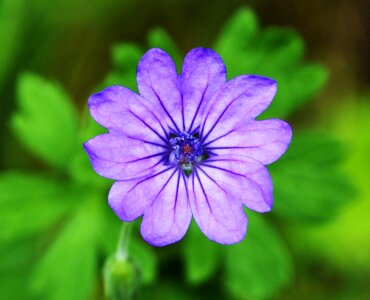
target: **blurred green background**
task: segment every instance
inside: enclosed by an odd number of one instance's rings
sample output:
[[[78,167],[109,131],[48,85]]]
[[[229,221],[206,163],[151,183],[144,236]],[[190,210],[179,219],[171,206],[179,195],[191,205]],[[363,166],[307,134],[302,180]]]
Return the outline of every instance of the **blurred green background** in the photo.
[[[93,92],[108,85],[121,84],[136,90],[135,74],[137,62],[149,47],[160,47],[169,52],[180,68],[183,57],[192,47],[203,46],[214,48],[225,60],[229,78],[242,74],[261,74],[278,80],[278,94],[273,104],[262,116],[283,118],[292,124],[294,135],[291,147],[282,159],[269,167],[274,181],[275,204],[273,212],[263,215],[247,212],[250,219],[247,238],[239,244],[231,246],[217,245],[207,240],[193,224],[182,242],[163,248],[155,248],[144,243],[139,234],[139,222],[134,223],[129,247],[131,262],[136,270],[137,299],[370,299],[370,185],[369,181],[370,151],[370,54],[368,12],[370,8],[369,1],[312,1],[232,0],[228,1],[162,0],[154,1],[0,0],[0,295],[0,299],[104,299],[103,264],[115,250],[121,224],[109,208],[106,199],[111,182],[94,174],[81,146],[82,142],[104,130],[91,121],[86,109],[87,98]]]

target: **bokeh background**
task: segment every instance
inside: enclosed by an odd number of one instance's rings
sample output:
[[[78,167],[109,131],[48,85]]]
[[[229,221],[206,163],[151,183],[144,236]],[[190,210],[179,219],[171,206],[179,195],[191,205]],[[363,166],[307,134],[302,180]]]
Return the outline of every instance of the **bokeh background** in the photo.
[[[370,299],[370,184],[369,180],[370,154],[370,43],[369,2],[345,0],[331,1],[282,1],[260,0],[256,1],[134,0],[119,1],[75,0],[0,0],[0,299],[104,299],[103,266],[108,256],[114,253],[121,224],[107,206],[106,198],[110,182],[93,173],[81,146],[82,142],[102,131],[88,116],[86,106],[88,95],[102,87],[113,84],[122,84],[135,89],[135,70],[138,59],[150,47],[161,47],[172,55],[180,68],[184,53],[197,46],[213,47],[224,58],[230,78],[242,73],[255,73],[277,79],[279,88],[275,102],[263,117],[278,117],[288,120],[293,126],[294,136],[291,148],[284,157],[270,167],[275,187],[275,206],[271,214],[257,215],[248,212],[250,228],[245,241],[233,246],[216,245],[202,236],[196,226],[192,226],[185,239],[177,244],[163,248],[154,248],[144,243],[139,235],[139,223],[135,222],[130,242],[130,256],[138,274],[123,275],[122,280],[133,277],[136,283],[125,283],[135,288],[140,299]]]

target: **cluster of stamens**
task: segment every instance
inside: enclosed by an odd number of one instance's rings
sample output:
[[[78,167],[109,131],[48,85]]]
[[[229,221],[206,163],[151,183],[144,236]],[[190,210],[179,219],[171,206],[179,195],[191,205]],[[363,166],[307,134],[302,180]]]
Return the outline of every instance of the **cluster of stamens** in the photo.
[[[201,160],[203,153],[202,145],[197,138],[187,132],[183,132],[177,136],[170,139],[170,143],[172,146],[172,151],[168,160],[172,163],[177,163],[181,165],[184,170],[192,170],[193,164]]]

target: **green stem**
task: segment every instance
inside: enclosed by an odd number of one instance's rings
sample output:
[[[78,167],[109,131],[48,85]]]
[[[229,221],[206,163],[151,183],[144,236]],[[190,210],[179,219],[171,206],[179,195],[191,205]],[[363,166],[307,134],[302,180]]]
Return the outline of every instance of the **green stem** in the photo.
[[[123,261],[127,260],[128,256],[128,246],[131,233],[131,224],[128,222],[123,222],[122,225],[121,229],[117,246],[116,256],[117,260]]]

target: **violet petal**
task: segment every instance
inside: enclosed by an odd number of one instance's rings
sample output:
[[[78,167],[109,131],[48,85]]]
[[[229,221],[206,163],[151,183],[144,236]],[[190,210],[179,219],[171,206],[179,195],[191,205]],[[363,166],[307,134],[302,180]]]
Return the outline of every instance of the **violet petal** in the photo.
[[[171,178],[165,186],[156,197],[152,204],[146,209],[141,226],[141,233],[144,239],[151,244],[157,246],[164,246],[178,241],[182,239],[188,229],[192,216],[190,206],[188,199],[188,193],[186,183],[187,179],[182,172],[178,171]]]
[[[155,48],[147,51],[141,59],[138,66],[137,73],[137,78],[138,88],[141,96],[145,98],[160,114],[168,126],[179,132],[181,131],[182,125],[182,98],[178,88],[178,77],[175,64],[169,55],[161,49]]]
[[[273,204],[272,181],[267,168],[262,164],[246,156],[238,155],[218,155],[220,156],[215,156],[203,162],[198,168],[202,172],[210,179],[217,183],[222,190],[228,195],[229,201],[240,202],[247,206],[250,209],[259,212],[266,212],[271,210]]]
[[[115,132],[116,133],[102,134],[88,141],[84,145],[84,147],[89,156],[92,165],[96,173],[104,177],[105,177],[117,180],[126,180],[140,177],[146,175],[151,174],[155,168],[161,161],[166,152],[166,148],[156,145],[144,142],[142,140],[134,139],[122,134]]]
[[[224,85],[215,96],[214,102],[204,116],[202,123],[202,128],[201,132],[204,144],[228,132],[234,128],[236,124],[242,121],[247,121],[252,120],[266,109],[271,102],[276,92],[276,82],[268,78],[254,75],[244,75],[235,78]]]
[[[220,136],[216,137],[212,140],[208,141],[205,145],[209,150],[218,155],[227,154],[238,154],[248,156],[264,164],[269,164],[277,160],[285,152],[289,145],[292,137],[291,127],[284,121],[276,119],[269,119],[271,120],[244,122],[235,125],[233,129],[225,133],[219,131]]]
[[[118,217],[124,221],[132,221],[141,216],[145,211],[153,202],[161,191],[166,185],[170,178],[174,176],[177,171],[175,168],[162,165],[156,169],[156,172],[146,177],[127,181],[118,181],[112,186],[108,196],[108,202],[111,207]]]
[[[179,78],[180,82],[180,87],[183,98],[183,116],[185,125],[183,129],[190,133],[195,128],[200,125],[200,119],[206,107],[210,106],[212,97],[217,90],[226,82],[226,68],[220,56],[212,50],[207,48],[194,48],[185,56],[182,68],[182,73]]]
[[[98,93],[92,95],[89,99],[88,103],[91,115],[98,123],[107,128],[112,132],[117,131],[130,137],[164,145],[167,143],[166,134],[159,117],[155,113],[155,111],[147,101],[127,88],[119,86],[112,86]]]
[[[247,219],[241,203],[232,198],[218,183],[214,181],[205,174],[199,170],[195,169],[192,173],[189,179],[189,199],[193,215],[199,227],[208,238],[213,241],[224,244],[229,244],[241,241],[245,237],[247,226]]]

